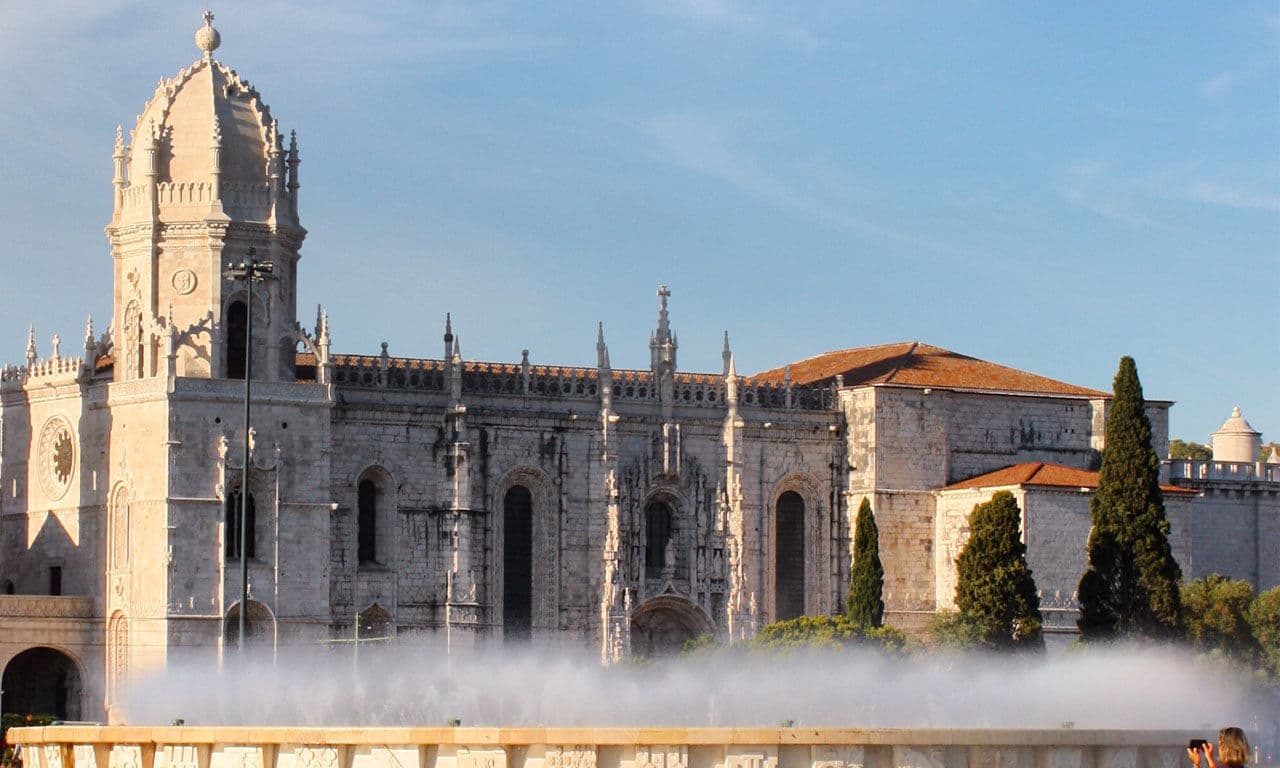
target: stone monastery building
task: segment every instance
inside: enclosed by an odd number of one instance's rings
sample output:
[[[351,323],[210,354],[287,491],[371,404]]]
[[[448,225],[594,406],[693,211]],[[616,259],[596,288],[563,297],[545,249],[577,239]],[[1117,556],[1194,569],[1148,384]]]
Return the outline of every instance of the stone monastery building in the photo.
[[[248,641],[278,654],[353,634],[358,611],[364,635],[434,634],[454,645],[532,640],[593,649],[605,660],[665,652],[704,632],[738,640],[777,619],[841,611],[851,564],[853,514],[869,498],[879,525],[889,623],[912,629],[951,604],[968,511],[1001,488],[1015,491],[1050,632],[1071,633],[1109,395],[913,342],[836,351],[753,375],[738,374],[726,335],[721,371],[681,371],[666,288],[660,288],[648,370],[612,369],[602,327],[593,368],[468,361],[446,320],[439,359],[335,353],[323,310],[310,328],[298,323],[296,283],[304,237],[298,197],[300,154],[249,82],[212,57],[221,39],[208,20],[195,36],[203,56],[158,86],[128,137],[117,131],[108,237],[114,263],[114,317],[100,334],[90,322],[81,345],[29,343],[25,362],[0,373],[0,661],[5,711],[43,711],[74,719],[107,717],[127,679],[181,656],[220,661],[236,644],[239,613],[246,610]],[[1256,463],[1258,437],[1237,414],[1225,424],[1217,462],[1171,462],[1166,497],[1176,554],[1188,578],[1218,571],[1265,588],[1280,584],[1280,463]],[[249,496],[244,526],[249,602],[240,605],[238,504],[245,471]],[[275,269],[251,288],[227,271],[252,252]],[[243,445],[247,338],[251,341],[252,451],[246,466]],[[1169,402],[1150,402],[1156,451],[1166,452]]]

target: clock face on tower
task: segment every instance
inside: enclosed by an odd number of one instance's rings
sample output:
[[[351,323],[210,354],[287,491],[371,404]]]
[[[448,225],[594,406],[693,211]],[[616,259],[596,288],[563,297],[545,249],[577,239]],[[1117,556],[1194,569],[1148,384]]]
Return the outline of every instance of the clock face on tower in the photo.
[[[38,445],[38,464],[40,483],[48,498],[54,500],[61,498],[69,488],[74,472],[76,456],[74,433],[70,423],[65,417],[59,415],[48,418],[41,430]]]

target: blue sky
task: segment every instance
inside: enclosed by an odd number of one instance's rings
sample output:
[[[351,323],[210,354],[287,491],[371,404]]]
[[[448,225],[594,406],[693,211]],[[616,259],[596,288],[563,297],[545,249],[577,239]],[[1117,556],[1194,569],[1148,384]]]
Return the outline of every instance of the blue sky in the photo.
[[[729,330],[740,372],[761,370],[828,350],[914,339],[1078,384],[1108,390],[1121,354],[1135,356],[1148,398],[1176,400],[1170,435],[1204,442],[1237,404],[1268,440],[1280,434],[1280,4],[759,3],[731,0],[641,0],[612,3],[238,1],[213,3],[223,43],[216,56],[255,84],[285,129],[297,129],[302,153],[301,214],[309,232],[301,264],[300,313],[329,307],[337,351],[374,354],[385,339],[393,355],[439,355],[444,312],[451,310],[467,359],[516,360],[527,347],[534,362],[593,365],[596,322],[603,319],[615,367],[647,367],[657,283],[668,283],[682,369],[718,371],[722,331]],[[88,311],[103,325],[110,314],[110,257],[102,232],[111,212],[111,144],[117,122],[129,130],[158,81],[198,58],[192,39],[204,2],[53,1],[5,4],[0,32],[0,134],[7,298],[0,305],[0,360],[19,362],[32,321],[43,355],[52,333],[79,340]]]

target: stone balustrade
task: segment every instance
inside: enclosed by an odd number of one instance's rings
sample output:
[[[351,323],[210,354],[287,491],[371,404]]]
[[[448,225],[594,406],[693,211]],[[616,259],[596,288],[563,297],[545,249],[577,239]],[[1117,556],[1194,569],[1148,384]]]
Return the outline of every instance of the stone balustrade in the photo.
[[[1186,762],[1185,745],[1192,734],[1180,731],[959,729],[734,728],[431,728],[151,727],[68,725],[10,730],[10,741],[24,745],[25,768],[979,768],[1173,768]]]
[[[1280,482],[1280,464],[1257,462],[1234,462],[1181,459],[1171,459],[1164,462],[1168,466],[1170,480],[1203,480]]]
[[[464,395],[519,395],[599,401],[599,368],[466,361],[463,365],[462,388]],[[444,392],[448,387],[444,360],[401,358],[382,356],[336,355],[332,358],[333,382],[340,387],[402,389]],[[746,378],[739,383],[740,406],[800,410],[830,410],[834,401],[831,388],[787,388],[784,383]],[[672,394],[676,405],[724,409],[725,383],[722,375],[678,372],[674,378]],[[659,402],[659,391],[651,371],[618,369],[611,371],[613,401]]]

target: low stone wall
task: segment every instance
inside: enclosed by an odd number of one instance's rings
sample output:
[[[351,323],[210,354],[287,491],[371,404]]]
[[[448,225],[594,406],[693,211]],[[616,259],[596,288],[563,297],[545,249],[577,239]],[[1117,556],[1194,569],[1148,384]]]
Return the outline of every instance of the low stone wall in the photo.
[[[59,726],[10,730],[10,741],[24,745],[25,768],[979,768],[1175,768],[1186,763],[1185,745],[1192,734],[1176,731],[1068,730],[996,730],[767,728],[335,728]]]

